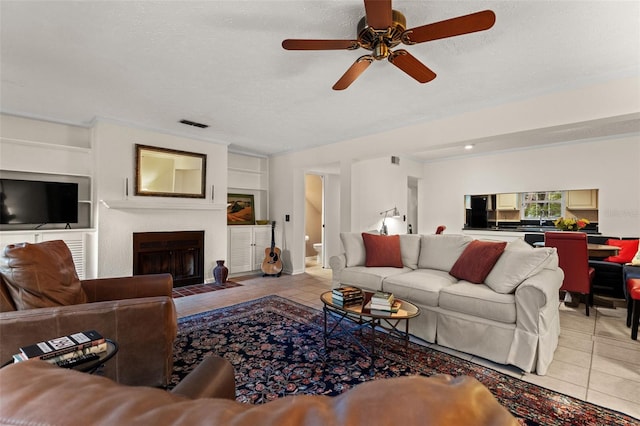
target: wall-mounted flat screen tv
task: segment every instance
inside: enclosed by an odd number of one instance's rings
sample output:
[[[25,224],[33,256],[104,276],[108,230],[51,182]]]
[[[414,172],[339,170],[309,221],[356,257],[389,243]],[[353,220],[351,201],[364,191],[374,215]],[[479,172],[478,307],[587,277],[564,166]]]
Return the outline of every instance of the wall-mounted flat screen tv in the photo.
[[[38,225],[58,223],[64,223],[69,224],[78,222],[78,183],[73,183],[7,179],[0,179],[0,224],[34,224]]]

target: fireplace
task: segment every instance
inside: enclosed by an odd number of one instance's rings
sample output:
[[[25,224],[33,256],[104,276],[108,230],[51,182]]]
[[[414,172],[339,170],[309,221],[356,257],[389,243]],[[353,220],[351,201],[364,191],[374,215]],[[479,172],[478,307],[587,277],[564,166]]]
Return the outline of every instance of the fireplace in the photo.
[[[180,231],[178,232],[153,232],[133,233],[133,274],[137,275],[161,273],[172,273],[174,287],[196,284],[202,284],[204,280],[204,231]]]

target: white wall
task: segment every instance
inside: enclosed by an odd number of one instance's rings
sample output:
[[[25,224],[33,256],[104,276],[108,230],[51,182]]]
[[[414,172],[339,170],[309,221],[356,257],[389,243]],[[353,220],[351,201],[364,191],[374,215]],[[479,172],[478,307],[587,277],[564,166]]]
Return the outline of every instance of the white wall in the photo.
[[[2,114],[0,118],[0,170],[12,170],[45,173],[90,176],[93,182],[92,199],[94,236],[88,242],[88,277],[124,276],[132,274],[132,232],[205,230],[205,277],[211,277],[216,259],[227,259],[226,199],[227,189],[227,146],[155,132],[109,121],[98,121],[91,127],[76,126]],[[135,175],[135,143],[207,154],[206,199],[191,199],[156,197],[137,197],[133,195]],[[152,203],[157,202],[163,205],[152,209],[120,208],[107,208],[98,200]],[[206,209],[183,208],[186,205],[206,205]],[[129,195],[125,197],[125,181],[128,177]],[[215,200],[210,196],[215,185]],[[167,205],[175,208],[167,209]]]
[[[98,121],[93,128],[95,159],[96,200],[125,200],[124,183],[127,177],[130,185],[128,200],[149,203],[156,201],[166,204],[176,205],[174,210],[160,207],[154,209],[108,208],[100,202],[97,207],[96,224],[98,231],[98,272],[100,277],[132,275],[132,233],[137,232],[205,230],[205,277],[211,277],[216,259],[226,259],[227,253],[226,200],[227,176],[227,150],[226,146],[130,127],[112,122]],[[207,154],[206,199],[197,199],[154,197],[137,197],[133,195],[136,143],[141,144]],[[217,210],[182,209],[179,205],[194,204],[221,205]],[[211,186],[215,184],[215,200],[211,199]]]
[[[640,236],[640,137],[636,135],[621,138],[562,145],[544,148],[429,163],[424,165],[424,183],[421,194],[429,208],[420,210],[420,232],[432,232],[438,224],[445,224],[448,232],[460,232],[464,224],[464,194],[500,193],[595,188],[599,189],[599,230],[602,234],[617,236]]]
[[[376,221],[375,213],[392,207],[399,200],[406,200],[406,176],[418,176],[419,232],[432,233],[438,224],[446,224],[451,232],[461,229],[463,218],[463,194],[474,192],[491,192],[541,190],[548,184],[550,189],[597,188],[601,190],[600,230],[610,234],[639,235],[638,176],[638,136],[626,140],[612,139],[532,150],[515,151],[486,157],[473,157],[466,160],[446,161],[425,164],[421,171],[413,171],[398,175],[385,165],[391,155],[462,143],[468,140],[492,137],[550,127],[619,117],[640,113],[640,77],[633,77],[533,98],[390,131],[302,151],[272,156],[270,171],[270,216],[278,218],[290,213],[293,222],[285,224],[283,246],[298,247],[289,256],[291,271],[301,270],[304,260],[304,221],[296,219],[304,213],[304,171],[316,165],[340,162],[340,229],[332,232],[368,230]],[[401,194],[394,192],[402,186]]]
[[[274,156],[270,160],[268,217],[283,225],[277,238],[282,249],[286,272],[301,272],[304,264],[304,174],[316,165],[340,163],[340,171],[331,187],[340,189],[334,201],[340,224],[332,224],[333,242],[329,244],[327,256],[335,253],[339,231],[366,230],[376,223],[377,213],[397,205],[401,211],[406,204],[406,176],[418,177],[419,232],[430,233],[442,222],[453,232],[461,228],[463,219],[462,197],[465,193],[584,188],[600,188],[600,229],[602,233],[617,235],[640,235],[640,174],[640,141],[638,136],[556,146],[417,165],[403,157],[401,153],[476,138],[488,137],[541,128],[640,113],[640,76],[517,102],[307,150]],[[206,229],[205,272],[209,277],[216,258],[226,258],[226,218],[224,210],[114,210],[98,204],[99,199],[123,200],[125,177],[133,185],[134,143],[168,147],[208,154],[207,197],[213,184],[216,188],[216,203],[226,203],[227,173],[227,150],[225,146],[133,128],[115,123],[99,122],[91,129],[2,116],[2,138],[0,168],[58,173],[94,174],[95,225],[99,230],[99,277],[131,274],[131,233],[139,231]],[[391,167],[390,155],[400,155],[402,172]],[[36,142],[15,148],[8,139],[28,139]],[[69,145],[65,150],[47,148],[50,144]],[[285,213],[290,215],[290,222],[284,222]],[[177,204],[191,201],[171,200]],[[94,164],[86,163],[92,155]]]
[[[384,217],[381,212],[397,207],[402,218],[389,217],[391,212],[385,221],[389,234],[406,233],[406,222],[403,217],[407,214],[408,204],[408,176],[420,178],[422,174],[422,164],[407,158],[400,158],[400,164],[393,164],[390,156],[381,158],[364,160],[354,163],[352,169],[352,231],[380,230]]]

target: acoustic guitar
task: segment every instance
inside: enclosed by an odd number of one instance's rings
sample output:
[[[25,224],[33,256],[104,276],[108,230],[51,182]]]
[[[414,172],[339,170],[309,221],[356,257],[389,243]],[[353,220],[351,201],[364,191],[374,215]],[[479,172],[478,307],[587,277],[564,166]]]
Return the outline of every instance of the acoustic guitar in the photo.
[[[261,268],[264,276],[280,276],[283,268],[281,258],[281,249],[275,246],[275,239],[274,232],[276,223],[273,220],[272,224],[271,243],[270,247],[265,249],[265,257],[262,263]]]

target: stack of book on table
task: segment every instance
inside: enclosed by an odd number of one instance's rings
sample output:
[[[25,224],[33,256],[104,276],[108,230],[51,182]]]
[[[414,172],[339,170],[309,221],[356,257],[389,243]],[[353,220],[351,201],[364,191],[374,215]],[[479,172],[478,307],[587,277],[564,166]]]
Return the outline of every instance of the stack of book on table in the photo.
[[[353,306],[362,304],[364,296],[364,294],[362,290],[358,288],[350,286],[343,287],[332,289],[332,300],[333,304],[343,307]]]
[[[371,313],[387,314],[392,313],[397,313],[401,306],[401,302],[395,299],[393,293],[378,291],[373,294],[369,303],[364,307],[370,309]]]
[[[20,348],[20,353],[13,355],[14,363],[20,362],[32,359],[40,359],[64,367],[70,367],[99,358],[100,354],[107,351],[107,344],[104,337],[94,330],[90,330],[56,338]]]

